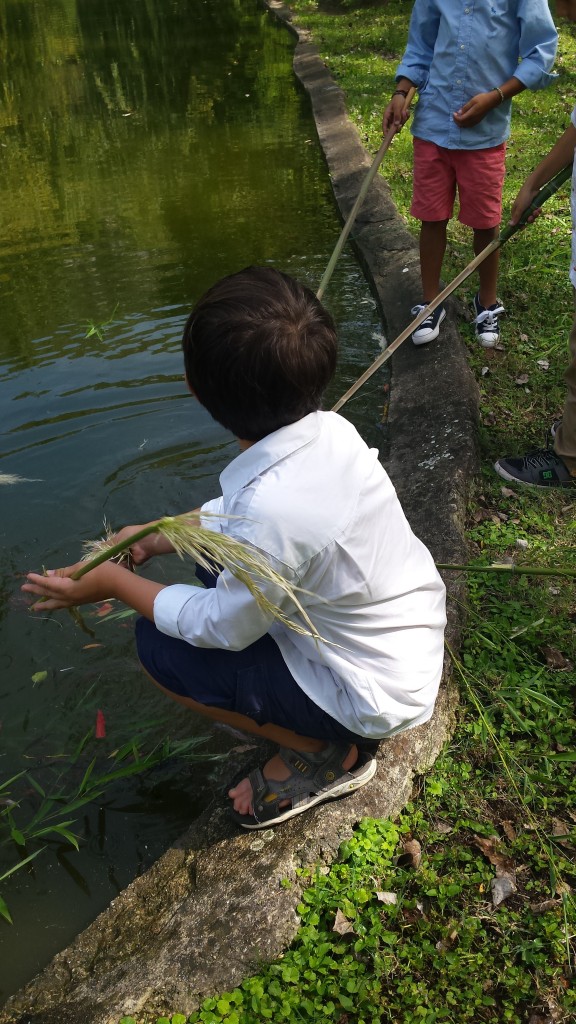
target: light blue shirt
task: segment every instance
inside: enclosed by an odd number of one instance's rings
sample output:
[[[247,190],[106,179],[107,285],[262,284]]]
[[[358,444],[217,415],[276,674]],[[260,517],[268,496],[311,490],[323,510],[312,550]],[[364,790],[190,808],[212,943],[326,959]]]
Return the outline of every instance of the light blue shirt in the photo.
[[[514,75],[530,90],[545,88],[557,76],[550,74],[557,48],[557,33],[546,0],[415,0],[411,18],[407,47],[396,73],[396,78],[406,77],[417,86],[419,94],[411,129],[413,135],[449,149],[479,149],[499,145],[509,137],[512,101],[506,101],[489,112],[475,127],[459,128],[452,115],[475,95],[501,85]]]

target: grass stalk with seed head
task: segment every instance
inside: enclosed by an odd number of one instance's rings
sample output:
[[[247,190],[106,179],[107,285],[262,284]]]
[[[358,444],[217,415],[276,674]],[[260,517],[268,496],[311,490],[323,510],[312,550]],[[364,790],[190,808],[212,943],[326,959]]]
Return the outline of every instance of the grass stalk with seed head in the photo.
[[[213,572],[215,563],[227,570],[246,586],[262,611],[300,635],[312,636],[316,641],[322,640],[296,594],[298,588],[291,585],[282,575],[275,571],[262,555],[248,545],[225,534],[215,532],[197,524],[197,516],[190,512],[176,516],[167,516],[145,526],[120,542],[114,543],[111,537],[85,545],[85,563],[72,574],[72,579],[79,579],[87,572],[106,561],[124,556],[132,545],[154,533],[162,534],[170,543],[179,557],[190,556],[204,569]],[[266,596],[262,588],[263,583],[277,587],[287,595],[304,621],[305,626],[300,625]],[[210,513],[203,513],[205,518],[210,518]]]

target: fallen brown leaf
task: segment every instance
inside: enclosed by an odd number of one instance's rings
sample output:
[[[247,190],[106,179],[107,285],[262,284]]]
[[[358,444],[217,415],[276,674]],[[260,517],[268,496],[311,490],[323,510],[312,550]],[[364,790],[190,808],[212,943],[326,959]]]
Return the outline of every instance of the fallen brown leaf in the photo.
[[[377,899],[381,902],[385,904],[392,905],[397,904],[397,894],[393,892],[379,891],[376,894]]]
[[[417,840],[413,839],[403,840],[402,846],[404,852],[398,857],[398,865],[404,868],[410,868],[416,870],[419,868],[421,861],[421,845]]]
[[[491,889],[493,906],[495,907],[512,895],[517,891],[516,881],[513,873],[502,872],[500,875],[497,868],[497,876],[491,880]]]
[[[516,837],[516,833],[510,821],[502,821],[501,824],[504,832],[508,840],[511,842],[515,841]]]
[[[557,649],[551,646],[543,645],[540,650],[546,661],[547,666],[551,669],[562,671],[572,671],[573,667],[573,663],[567,658]]]
[[[509,857],[498,850],[498,837],[484,837],[474,836],[474,841],[476,845],[491,863],[498,868],[507,869],[511,867],[513,862]]]
[[[516,878],[512,859],[498,849],[498,841],[496,837],[489,838],[474,836],[474,842],[495,868],[495,877],[491,882],[492,903],[495,907],[517,891]]]
[[[355,934],[353,925],[345,916],[339,908],[336,913],[334,923],[332,929],[335,932],[341,935],[351,934]]]
[[[441,834],[445,835],[449,834],[453,831],[453,827],[450,823],[443,821],[437,821],[434,826],[435,830]]]
[[[473,518],[476,523],[480,523],[487,520],[492,520],[492,515],[491,511],[485,508],[479,508],[474,512]]]
[[[561,901],[556,899],[550,899],[534,904],[530,904],[531,911],[536,914],[541,914],[558,907],[561,905]]]
[[[457,940],[458,936],[458,931],[454,928],[446,937],[440,940],[436,944],[436,949],[440,952],[445,952],[451,948]]]
[[[560,845],[566,847],[570,847],[572,843],[570,834],[572,830],[570,825],[563,821],[557,818],[552,818],[552,834]]]

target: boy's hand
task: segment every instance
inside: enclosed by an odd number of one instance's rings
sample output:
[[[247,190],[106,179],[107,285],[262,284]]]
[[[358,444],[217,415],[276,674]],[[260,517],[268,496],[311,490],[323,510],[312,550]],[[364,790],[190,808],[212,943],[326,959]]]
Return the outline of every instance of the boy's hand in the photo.
[[[405,108],[406,100],[402,94],[393,95],[383,114],[382,126],[383,134],[385,134],[394,126],[399,132],[409,118],[410,114],[409,108]]]
[[[49,570],[47,575],[32,573],[27,574],[27,581],[21,588],[24,592],[36,595],[43,600],[35,602],[30,608],[34,611],[50,611],[89,603],[93,603],[115,597],[115,584],[118,573],[126,573],[126,570],[110,562],[105,563],[91,570],[78,580],[71,580],[71,575],[86,563],[79,562],[74,565],[56,570]]]
[[[158,555],[173,553],[174,549],[170,542],[163,536],[158,533],[152,533],[140,540],[130,547],[130,551],[134,565],[142,565],[151,558]],[[115,543],[124,541],[142,529],[146,524],[126,526],[115,534],[113,540]]]
[[[495,90],[479,93],[471,99],[461,108],[453,114],[454,121],[462,128],[472,127],[481,122],[488,112],[501,104],[501,99],[499,93]]]
[[[526,181],[520,190],[513,204],[510,215],[509,224],[513,225],[517,224],[521,216],[530,205],[538,193],[539,189],[531,185]],[[541,213],[542,209],[536,209],[528,219],[527,223],[533,222]]]

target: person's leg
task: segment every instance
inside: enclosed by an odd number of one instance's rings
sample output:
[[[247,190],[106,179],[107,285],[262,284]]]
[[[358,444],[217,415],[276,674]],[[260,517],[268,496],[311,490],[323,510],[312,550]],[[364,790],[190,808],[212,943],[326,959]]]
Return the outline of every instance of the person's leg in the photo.
[[[447,230],[448,219],[437,221],[423,221],[421,224],[419,245],[423,303],[428,304],[438,295],[441,289],[441,272],[446,248]]]
[[[456,179],[452,163],[451,152],[425,140],[414,138],[414,175],[411,214],[421,221],[420,240],[420,261],[423,302],[411,308],[413,316],[421,312],[441,291],[441,271],[446,248],[446,238],[447,224],[452,214],[456,190]],[[431,312],[411,335],[415,345],[425,344],[438,337],[441,325],[446,315],[445,308],[441,305]]]
[[[488,309],[497,303],[497,290],[500,250],[496,249],[493,253],[482,262],[478,268],[479,282],[480,286],[478,294],[479,302],[484,309]],[[498,227],[483,229],[473,229],[473,246],[475,255],[479,255],[498,235]]]
[[[571,362],[565,376],[567,390],[562,419],[554,433],[554,448],[534,449],[523,455],[500,458],[494,465],[496,472],[506,480],[513,483],[519,483],[542,488],[547,487],[572,488],[576,487],[576,311],[569,340]],[[576,290],[574,296],[576,310]]]
[[[219,707],[206,706],[191,698],[176,694],[159,683],[144,669],[145,674],[165,695],[177,703],[202,716],[263,739],[271,741],[279,746],[303,753],[319,753],[328,747],[328,741],[301,735],[284,727],[268,723],[260,725],[246,715]],[[228,791],[233,803],[234,810],[242,814],[250,813],[252,801],[252,787],[247,777],[236,786]],[[284,782],[290,775],[289,768],[279,755],[275,755],[264,765],[263,774],[266,780]],[[358,758],[358,747],[352,743],[342,762],[342,770],[347,771],[355,765]]]
[[[574,318],[569,340],[570,362],[565,378],[567,390],[563,411],[562,421],[556,431],[554,439],[554,450],[564,463],[572,476],[576,478],[576,311]],[[576,310],[576,289],[573,295]]]
[[[296,769],[311,778],[327,759],[334,771],[330,779],[337,780],[355,767],[356,763],[373,761],[373,752],[359,753],[358,745],[362,738],[351,732],[316,705],[298,685],[289,672],[277,645],[267,634],[242,652],[197,648],[182,640],[164,635],[149,620],[139,619],[136,625],[137,649],[144,671],[167,696],[198,714],[271,741],[303,757],[296,760]],[[294,763],[290,767],[285,758],[277,755],[268,761],[263,770],[264,780],[279,783],[295,778]],[[241,815],[251,813],[252,787],[249,779],[245,779],[229,793],[235,809]],[[291,805],[289,799],[278,805]]]
[[[483,150],[459,151],[454,156],[457,176],[460,206],[459,220],[473,230],[473,247],[475,255],[479,255],[498,235],[501,214],[502,194],[505,170],[505,144]],[[494,347],[499,339],[499,315],[505,311],[497,299],[499,260],[499,250],[495,249],[478,267],[479,290],[474,299],[475,323],[476,338],[484,348]]]

